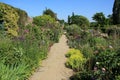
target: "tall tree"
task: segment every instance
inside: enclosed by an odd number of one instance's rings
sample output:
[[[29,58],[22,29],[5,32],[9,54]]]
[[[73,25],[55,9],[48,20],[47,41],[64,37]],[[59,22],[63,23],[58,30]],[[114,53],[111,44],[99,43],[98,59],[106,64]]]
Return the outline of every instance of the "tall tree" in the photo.
[[[43,12],[44,15],[50,15],[51,17],[56,19],[57,21],[57,14],[55,13],[50,9],[45,8],[47,9],[44,11]]]
[[[69,14],[68,16],[68,23],[70,26],[71,22],[71,18]]]
[[[120,0],[116,0],[114,1],[113,10],[113,23],[116,24],[120,24]]]
[[[109,26],[110,25],[114,24],[113,23],[113,15],[109,14],[111,15],[106,16],[109,18],[107,18]]]
[[[97,25],[104,26],[106,23],[106,19],[103,13],[102,12],[94,14],[93,18],[92,16],[93,20],[95,20],[97,23]]]
[[[75,15],[73,16],[72,14],[71,19],[71,24],[75,24],[81,27],[81,28],[85,28],[89,27],[90,24],[88,19],[85,17],[81,15]]]
[[[102,12],[94,14],[93,18],[92,16],[93,20],[94,20],[100,24],[103,24],[104,20],[105,22],[105,17],[103,13]]]
[[[81,15],[75,15],[73,11],[72,16],[68,15],[68,23],[69,25],[74,24],[78,25],[79,26],[84,29],[85,29],[90,26],[89,20],[85,17]]]

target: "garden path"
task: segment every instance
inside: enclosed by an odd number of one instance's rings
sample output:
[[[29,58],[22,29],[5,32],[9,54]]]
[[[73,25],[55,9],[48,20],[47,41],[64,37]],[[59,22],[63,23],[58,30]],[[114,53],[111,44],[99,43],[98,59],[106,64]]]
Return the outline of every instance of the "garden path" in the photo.
[[[48,58],[44,60],[43,59],[42,65],[38,70],[38,71],[33,74],[30,79],[31,80],[69,80],[69,78],[73,73],[73,71],[72,70],[65,67],[66,58],[65,55],[69,49],[69,48],[66,41],[67,41],[67,39],[65,35],[62,35],[58,43],[55,43],[51,48],[48,54]]]

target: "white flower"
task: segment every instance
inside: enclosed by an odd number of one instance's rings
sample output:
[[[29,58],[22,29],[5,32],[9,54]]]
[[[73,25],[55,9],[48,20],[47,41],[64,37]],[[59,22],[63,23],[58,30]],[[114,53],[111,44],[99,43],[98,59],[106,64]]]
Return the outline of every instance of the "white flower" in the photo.
[[[96,62],[96,64],[99,64],[99,62]]]
[[[102,71],[106,71],[106,69],[104,68],[102,68]]]
[[[113,48],[110,44],[109,47],[110,49],[114,49]]]

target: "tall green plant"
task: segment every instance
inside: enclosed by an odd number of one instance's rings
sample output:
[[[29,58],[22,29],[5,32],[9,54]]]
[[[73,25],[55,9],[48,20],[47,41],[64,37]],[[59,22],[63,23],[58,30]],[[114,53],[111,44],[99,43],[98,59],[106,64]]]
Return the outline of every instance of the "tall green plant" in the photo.
[[[119,0],[115,0],[114,2],[113,9],[113,23],[116,24],[120,24],[120,1]]]
[[[8,66],[4,65],[1,61],[0,64],[0,72],[1,70],[0,75],[0,80],[23,80],[27,79],[27,77],[31,74],[28,74],[29,70],[28,65],[27,65],[23,63],[16,66],[14,65],[11,66],[7,65]]]

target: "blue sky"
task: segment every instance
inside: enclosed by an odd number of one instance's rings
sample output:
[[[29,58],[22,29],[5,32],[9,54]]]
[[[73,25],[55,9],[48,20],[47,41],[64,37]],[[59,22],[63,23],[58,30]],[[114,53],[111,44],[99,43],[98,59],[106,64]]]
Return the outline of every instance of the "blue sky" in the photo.
[[[42,15],[44,9],[45,10],[47,8],[48,8],[52,9],[56,14],[57,12],[57,15],[59,19],[63,19],[67,21],[68,14],[69,15],[71,15],[73,11],[76,14],[86,16],[91,22],[92,20],[92,16],[97,12],[103,12],[106,16],[113,13],[112,12],[112,11],[114,0],[0,0],[0,2],[3,2],[11,5],[18,8],[22,9],[26,11],[30,17],[39,16],[37,15]]]

